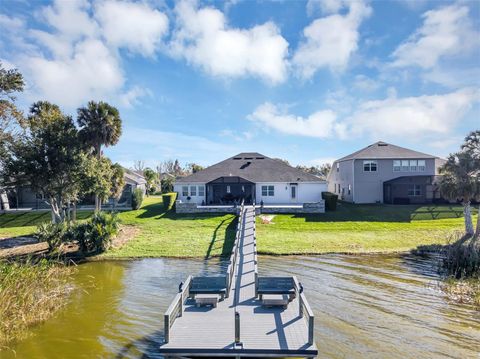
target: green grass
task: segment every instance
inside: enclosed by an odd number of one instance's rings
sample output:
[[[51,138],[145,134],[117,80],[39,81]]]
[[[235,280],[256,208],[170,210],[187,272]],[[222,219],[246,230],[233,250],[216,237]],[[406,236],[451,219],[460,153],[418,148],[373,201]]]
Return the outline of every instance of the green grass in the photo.
[[[355,205],[344,203],[340,203],[336,211],[318,215],[275,215],[271,224],[262,224],[261,218],[257,218],[258,251],[262,254],[303,254],[346,253],[398,252],[411,250],[420,245],[445,244],[449,234],[456,230],[463,230],[462,206],[422,206],[408,205],[404,206],[382,205]]]
[[[165,212],[160,197],[151,196],[144,199],[143,206],[139,210],[124,212],[119,215],[124,225],[134,225],[140,229],[140,233],[121,248],[107,252],[101,257],[159,257],[163,256],[180,257],[203,257],[207,258],[212,256],[229,255],[232,249],[236,226],[236,219],[234,215],[217,215],[211,214],[199,215],[177,214],[172,211]]]
[[[368,205],[354,205],[340,202],[337,211],[316,215],[275,215],[272,224],[263,224],[257,218],[258,251],[262,254],[318,254],[335,252],[341,253],[399,252],[411,250],[420,245],[444,244],[452,231],[463,229],[462,206]],[[229,254],[232,247],[235,234],[236,223],[235,216],[210,214],[200,215],[177,214],[172,211],[165,212],[160,196],[152,196],[144,199],[143,207],[138,210],[119,213],[122,224],[135,226],[139,231],[135,237],[119,249],[113,249],[101,256],[105,258],[153,257],[169,256],[174,257],[209,257]],[[17,214],[0,214],[0,237],[4,236],[27,235],[33,233],[37,224],[50,219],[48,212],[32,212]],[[82,219],[90,216],[91,212],[79,212],[78,217]]]
[[[13,212],[7,213],[0,213],[0,238],[33,235],[37,225],[51,220],[51,216],[49,211],[39,211],[37,212],[21,212],[17,213]],[[88,218],[92,215],[92,211],[78,211],[77,215],[77,219],[84,219]]]

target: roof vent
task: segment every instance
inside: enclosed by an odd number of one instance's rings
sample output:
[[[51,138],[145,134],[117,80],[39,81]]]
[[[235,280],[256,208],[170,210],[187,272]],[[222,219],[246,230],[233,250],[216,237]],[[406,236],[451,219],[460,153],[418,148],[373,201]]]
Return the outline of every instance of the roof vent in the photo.
[[[252,157],[246,157],[243,159],[247,160],[251,160],[254,158]]]
[[[378,146],[388,146],[388,144],[384,142],[380,142],[379,141]]]
[[[260,159],[258,160],[263,159],[264,159],[264,157],[255,157],[255,159]]]
[[[249,160],[248,162],[247,162],[240,167],[240,169],[243,169],[249,166],[251,163]]]
[[[232,159],[236,160],[240,160],[243,158],[241,157],[235,157]]]

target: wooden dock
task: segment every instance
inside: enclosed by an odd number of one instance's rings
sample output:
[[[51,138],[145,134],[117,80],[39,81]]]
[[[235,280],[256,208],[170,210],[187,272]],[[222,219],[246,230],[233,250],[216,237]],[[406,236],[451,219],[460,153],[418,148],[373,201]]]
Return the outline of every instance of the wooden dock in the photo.
[[[278,283],[290,280],[293,300],[289,303],[287,308],[279,307],[264,307],[258,297],[261,283],[276,283],[277,278],[259,278],[256,246],[255,225],[255,206],[241,206],[236,238],[225,280],[226,298],[218,303],[217,307],[197,307],[190,291],[195,278],[189,277],[183,284],[174,300],[165,314],[165,342],[158,351],[166,356],[173,357],[212,356],[233,357],[314,357],[318,354],[314,341],[314,315],[307,302],[301,286],[295,277],[278,279]],[[276,286],[267,288],[273,291]],[[221,281],[217,276],[215,283]]]

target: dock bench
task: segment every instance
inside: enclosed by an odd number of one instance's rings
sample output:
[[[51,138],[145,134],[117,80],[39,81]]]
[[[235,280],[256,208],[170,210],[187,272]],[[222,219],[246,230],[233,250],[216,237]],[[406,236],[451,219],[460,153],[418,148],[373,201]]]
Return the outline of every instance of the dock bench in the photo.
[[[266,294],[262,295],[262,305],[265,307],[275,307],[280,306],[284,308],[285,309],[287,308],[290,301],[289,296],[284,294]]]
[[[288,300],[291,301],[296,298],[296,294],[295,285],[293,277],[258,277],[258,283],[257,296],[259,296],[259,299],[262,300],[264,295],[288,295]]]
[[[216,295],[214,294],[220,295],[220,300],[224,300],[226,293],[226,276],[219,276],[217,277],[193,277],[190,287],[189,292],[191,298],[195,299],[197,295]]]
[[[220,298],[220,295],[216,294],[196,294],[195,297],[195,302],[197,307],[203,306],[210,305],[215,308],[217,307],[218,302]]]

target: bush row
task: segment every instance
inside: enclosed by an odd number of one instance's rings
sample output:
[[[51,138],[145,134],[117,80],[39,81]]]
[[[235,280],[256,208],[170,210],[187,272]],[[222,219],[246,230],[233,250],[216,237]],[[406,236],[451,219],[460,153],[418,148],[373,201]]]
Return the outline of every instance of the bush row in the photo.
[[[39,225],[34,235],[40,242],[47,241],[50,251],[57,250],[62,244],[74,242],[78,243],[80,250],[85,254],[99,253],[105,251],[110,245],[112,240],[118,233],[120,221],[116,213],[108,214],[104,212],[97,212],[88,221],[73,224],[64,222],[56,224],[50,223],[44,223]]]
[[[167,193],[162,195],[162,199],[164,208],[166,210],[170,210],[174,207],[177,196],[177,193],[175,192],[170,192],[172,193]]]
[[[330,192],[322,192],[322,199],[325,200],[326,211],[327,210],[335,211],[337,206],[338,199],[338,195],[335,194]]]

